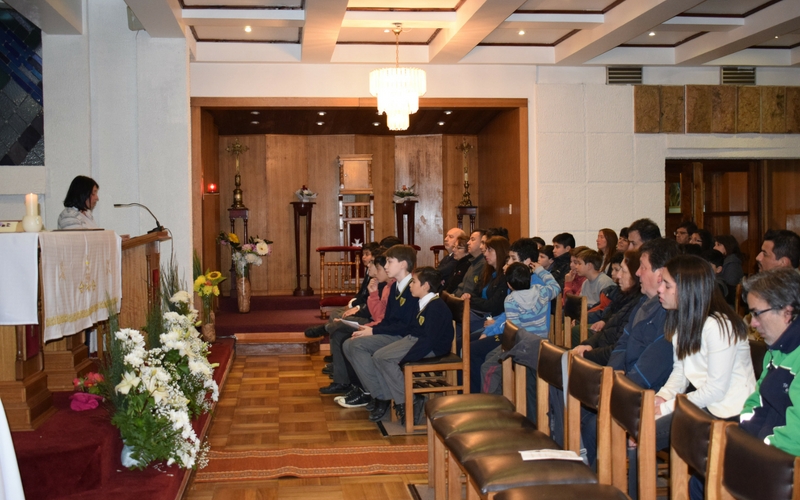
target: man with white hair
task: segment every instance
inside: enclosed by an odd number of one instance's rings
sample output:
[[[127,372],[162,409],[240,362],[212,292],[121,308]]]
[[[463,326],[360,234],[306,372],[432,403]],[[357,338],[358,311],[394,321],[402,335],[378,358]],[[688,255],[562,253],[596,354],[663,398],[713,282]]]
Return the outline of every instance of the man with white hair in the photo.
[[[457,260],[452,256],[459,236],[463,236],[463,240],[467,238],[466,233],[461,229],[457,227],[448,230],[444,237],[444,245],[446,254],[444,258],[440,260],[437,269],[441,274],[445,283],[449,280],[456,268],[457,264]]]

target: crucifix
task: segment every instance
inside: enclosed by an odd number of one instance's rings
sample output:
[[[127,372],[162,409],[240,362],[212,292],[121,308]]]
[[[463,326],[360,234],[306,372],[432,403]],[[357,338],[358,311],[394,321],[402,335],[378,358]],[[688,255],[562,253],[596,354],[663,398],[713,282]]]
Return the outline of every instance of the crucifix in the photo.
[[[463,155],[464,188],[464,192],[459,206],[473,206],[470,198],[468,177],[469,163],[468,157],[470,150],[474,147],[470,144],[464,136],[462,144],[456,147]]]
[[[239,164],[239,156],[250,149],[249,147],[240,143],[237,137],[233,144],[229,145],[225,150],[235,156],[236,165],[235,184],[235,188],[233,194],[233,204],[230,208],[237,209],[245,209],[246,207],[243,203],[241,185],[241,178]]]

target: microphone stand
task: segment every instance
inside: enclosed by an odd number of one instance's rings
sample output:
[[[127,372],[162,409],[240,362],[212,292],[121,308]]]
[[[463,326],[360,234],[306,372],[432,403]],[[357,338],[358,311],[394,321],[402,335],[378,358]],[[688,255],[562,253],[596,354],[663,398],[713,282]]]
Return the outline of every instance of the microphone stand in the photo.
[[[116,208],[135,206],[141,207],[148,211],[155,220],[156,224],[155,228],[147,232],[147,234],[164,231],[164,227],[160,224],[158,220],[151,210],[143,204],[135,203],[127,203],[125,204],[116,204],[112,205]]]

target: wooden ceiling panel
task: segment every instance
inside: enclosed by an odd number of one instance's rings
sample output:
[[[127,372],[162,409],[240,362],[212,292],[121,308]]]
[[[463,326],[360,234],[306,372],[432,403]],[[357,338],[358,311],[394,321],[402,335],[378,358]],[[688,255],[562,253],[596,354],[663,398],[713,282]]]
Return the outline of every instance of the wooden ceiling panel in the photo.
[[[386,33],[385,30],[389,28],[390,24],[386,22],[387,28],[366,28],[344,27],[340,29],[338,43],[388,44],[395,44],[395,36],[393,32]],[[404,45],[407,44],[427,44],[437,30],[434,28],[404,28],[400,36],[400,43]]]
[[[573,12],[577,13],[590,12],[604,12],[619,0],[546,0],[542,1],[534,0],[527,0],[517,11],[537,11],[560,12]]]
[[[686,39],[698,36],[699,32],[673,31],[668,31],[654,30],[654,36],[649,35],[650,32],[646,32],[626,42],[623,46],[652,46],[657,47],[670,46],[674,47],[685,41]]]
[[[183,8],[216,8],[220,9],[243,8],[277,8],[281,9],[290,8],[298,9],[302,8],[303,0],[179,0]]]
[[[363,9],[386,10],[418,10],[422,11],[429,10],[455,10],[459,5],[463,3],[463,0],[350,0],[348,4],[348,9]]]
[[[495,30],[481,42],[481,45],[492,44],[519,45],[545,45],[550,46],[570,33],[571,29],[523,29],[525,34],[519,35],[519,29],[507,28],[503,28]]]
[[[292,43],[299,43],[300,29],[292,27],[285,27],[251,26],[251,32],[245,32],[242,26],[199,25],[194,27],[194,31],[197,35],[199,41],[226,40],[250,42],[269,42]]]
[[[722,17],[727,16],[743,16],[748,13],[752,12],[775,2],[772,0],[707,0],[693,8],[686,11],[685,15],[710,15]]]

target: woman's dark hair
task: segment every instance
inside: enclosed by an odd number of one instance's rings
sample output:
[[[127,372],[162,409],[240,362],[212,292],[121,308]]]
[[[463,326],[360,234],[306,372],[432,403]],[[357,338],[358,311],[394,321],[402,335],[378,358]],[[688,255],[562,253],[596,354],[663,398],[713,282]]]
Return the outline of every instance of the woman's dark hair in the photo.
[[[627,239],[629,235],[629,228],[627,227],[622,227],[619,233],[619,237]]]
[[[719,235],[713,239],[720,244],[725,248],[725,252],[726,256],[731,255],[735,255],[741,257],[741,252],[739,244],[735,237],[729,234]]]
[[[600,269],[601,271],[611,264],[611,259],[615,252],[617,247],[618,239],[616,232],[612,229],[608,228],[604,228],[599,231],[603,233],[607,243],[606,249],[602,252],[604,257],[602,265]]]
[[[623,260],[631,275],[632,285],[629,289],[623,289],[623,293],[636,293],[640,288],[640,279],[636,274],[640,266],[640,254],[639,250],[629,250],[623,253]]]
[[[442,277],[441,273],[433,267],[427,266],[414,269],[412,274],[421,286],[425,284],[429,284],[429,292],[434,293],[438,293],[441,287]]]
[[[708,250],[713,249],[714,238],[711,232],[705,229],[699,229],[693,234],[697,234],[700,237],[701,241],[700,245],[703,252]]]
[[[508,285],[514,290],[525,290],[530,288],[531,282],[531,271],[528,266],[520,262],[516,262],[509,265],[507,269],[506,276]]]
[[[484,268],[479,285],[479,289],[485,287],[492,279],[492,274],[497,273],[496,276],[499,277],[503,275],[503,267],[507,259],[510,248],[510,244],[507,238],[499,236],[492,236],[486,240],[486,246],[487,250],[490,248],[494,250],[496,254],[496,260],[497,270],[487,262]]]
[[[712,317],[718,324],[723,335],[727,336],[729,344],[737,340],[741,341],[747,339],[747,330],[744,323],[725,300],[715,283],[715,277],[711,267],[705,259],[692,255],[680,255],[668,261],[665,268],[675,281],[676,287],[677,309],[667,311],[665,326],[665,336],[670,342],[674,335],[678,334],[676,353],[679,360],[699,351],[701,346],[703,327],[708,317]]]
[[[88,209],[87,202],[91,197],[94,188],[100,186],[92,178],[85,176],[79,175],[72,180],[64,201],[64,207],[69,208],[74,208],[80,211],[84,211]]]

